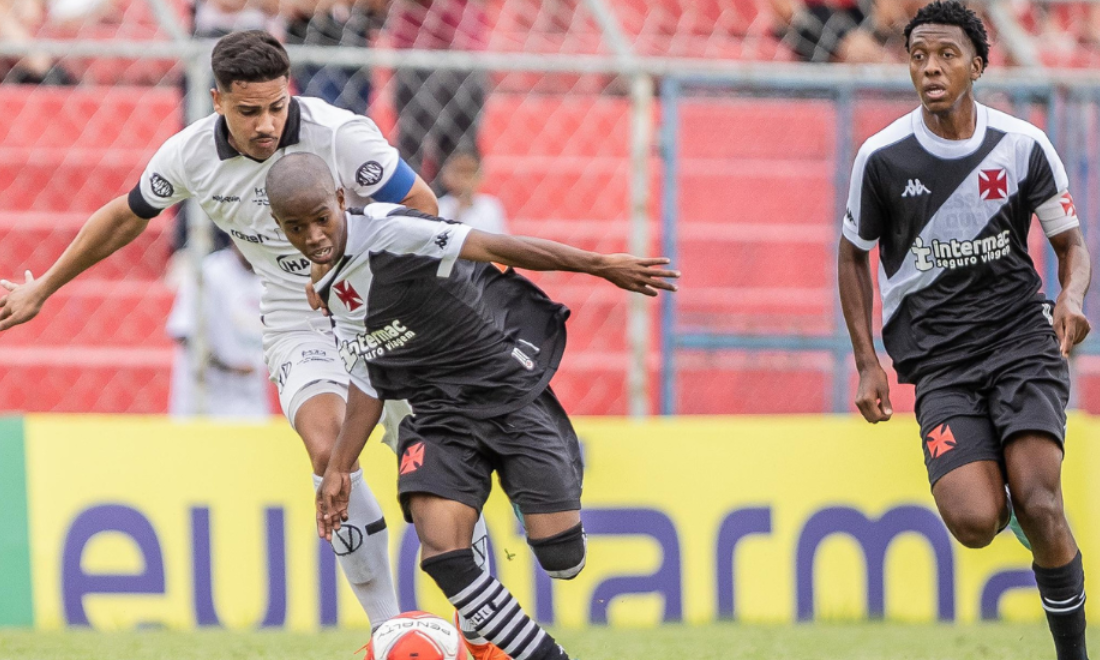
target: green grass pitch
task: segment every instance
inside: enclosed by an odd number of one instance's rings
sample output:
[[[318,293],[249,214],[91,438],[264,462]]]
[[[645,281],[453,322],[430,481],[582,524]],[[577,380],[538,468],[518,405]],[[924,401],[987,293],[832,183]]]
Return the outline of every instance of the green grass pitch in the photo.
[[[1001,660],[1054,658],[1053,646],[1045,625],[987,624],[969,626],[869,623],[865,624],[821,624],[790,626],[722,625],[692,626],[666,626],[654,629],[629,630],[605,628],[553,631],[567,649],[577,660]],[[330,631],[318,634],[210,631],[196,632],[147,631],[118,633],[0,630],[0,660],[72,660],[78,658],[115,660],[359,660],[362,656],[354,652],[367,641],[365,631]],[[1090,629],[1090,647],[1098,648],[1100,632]]]

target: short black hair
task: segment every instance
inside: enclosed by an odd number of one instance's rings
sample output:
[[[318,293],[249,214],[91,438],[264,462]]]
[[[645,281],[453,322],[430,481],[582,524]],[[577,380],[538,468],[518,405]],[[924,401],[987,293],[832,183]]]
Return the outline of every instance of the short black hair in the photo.
[[[289,58],[282,44],[270,34],[262,30],[248,30],[230,33],[218,41],[213,50],[212,57],[212,66],[216,83],[219,89],[223,91],[230,90],[234,82],[265,82],[289,76],[290,66]]]
[[[938,0],[921,8],[905,28],[904,32],[906,49],[908,52],[911,33],[917,26],[928,24],[959,26],[971,41],[977,54],[982,60],[983,71],[989,64],[989,47],[988,35],[984,25],[977,13],[966,7],[957,0]]]

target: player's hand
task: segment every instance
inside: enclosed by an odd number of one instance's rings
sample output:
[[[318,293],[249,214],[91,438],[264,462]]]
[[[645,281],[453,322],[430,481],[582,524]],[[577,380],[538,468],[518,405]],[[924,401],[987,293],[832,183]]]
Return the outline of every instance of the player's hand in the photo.
[[[657,289],[676,292],[679,288],[674,284],[665,280],[680,278],[680,271],[655,268],[670,263],[669,258],[642,258],[623,253],[604,255],[601,265],[593,273],[623,289],[651,296],[659,295]]]
[[[24,275],[26,281],[22,284],[18,284],[5,280],[0,280],[1,293],[0,300],[0,332],[33,319],[38,314],[44,301],[38,293],[34,278],[31,271],[27,270]]]
[[[1055,306],[1053,314],[1053,326],[1058,339],[1061,353],[1064,357],[1068,357],[1072,348],[1084,340],[1091,330],[1091,325],[1083,313],[1080,303],[1069,298],[1064,298],[1060,296]]]
[[[348,506],[351,486],[350,473],[326,470],[321,484],[316,493],[317,517],[318,532],[320,537],[330,541],[334,530],[338,530],[343,522],[348,518]]]
[[[872,424],[889,420],[893,412],[889,397],[889,385],[886,373],[880,366],[876,365],[861,372],[855,403],[865,419]]]
[[[307,300],[311,308],[315,310],[320,309],[325,316],[329,316],[330,312],[322,299],[317,293],[313,282],[310,282],[306,287]]]

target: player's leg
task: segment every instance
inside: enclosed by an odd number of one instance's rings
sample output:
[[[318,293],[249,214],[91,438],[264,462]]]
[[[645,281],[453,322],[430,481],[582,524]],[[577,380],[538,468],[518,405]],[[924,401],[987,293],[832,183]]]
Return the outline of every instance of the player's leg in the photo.
[[[289,333],[268,350],[268,364],[279,386],[280,404],[305,445],[312,468],[314,488],[318,488],[344,418],[347,376],[333,345],[312,331]],[[389,558],[388,532],[381,508],[356,463],[352,479],[347,521],[332,539],[332,546],[342,570],[374,628],[400,612],[395,592]]]
[[[1007,525],[1010,514],[1000,465],[997,461],[983,460],[965,464],[948,472],[935,482],[932,492],[942,519],[950,532],[961,544],[969,548],[982,548],[990,544],[997,533]]]
[[[427,493],[413,493],[407,499],[407,505],[422,546],[422,569],[433,579],[453,605],[476,626],[482,635],[512,657],[533,660],[567,660],[568,656],[552,637],[528,616],[505,586],[488,573],[478,568],[469,544],[478,510],[468,505]]]
[[[1082,660],[1087,658],[1085,635],[1086,620],[1084,606],[1085,601],[1084,578],[1081,555],[1065,515],[1060,480],[1063,452],[1059,442],[1048,434],[1040,432],[1022,432],[1011,437],[1005,448],[1010,491],[1019,522],[1032,546],[1034,561],[1033,568],[1042,603],[1054,639],[1058,660]]]
[[[567,415],[551,390],[547,389],[529,405],[508,415],[499,426],[490,444],[500,457],[498,470],[502,487],[522,514],[530,546],[536,558],[549,576],[559,579],[572,579],[584,569],[586,558],[586,538],[580,516],[583,464],[578,438]]]
[[[1081,660],[1087,657],[1085,640],[1084,581],[1081,557],[1064,512],[1061,485],[1061,466],[1064,454],[1065,412],[1069,396],[1068,366],[1052,336],[1022,342],[1016,351],[1006,351],[1010,358],[999,372],[995,391],[991,396],[991,412],[1005,439],[1004,451],[1010,492],[1019,522],[1032,547],[1036,580],[1059,660]]]

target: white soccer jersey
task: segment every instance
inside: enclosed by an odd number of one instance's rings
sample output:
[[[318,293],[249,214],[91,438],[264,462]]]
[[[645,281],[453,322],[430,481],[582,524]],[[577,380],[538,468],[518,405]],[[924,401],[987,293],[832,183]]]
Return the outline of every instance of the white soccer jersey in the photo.
[[[310,308],[305,295],[311,263],[288,242],[271,215],[264,185],[269,168],[287,153],[306,152],[321,156],[330,167],[338,185],[344,188],[349,206],[362,205],[372,198],[381,201],[402,201],[416,177],[370,119],[334,107],[318,99],[295,97],[290,100],[287,120],[277,152],[262,163],[244,156],[231,146],[225,118],[215,114],[197,121],[166,141],[153,157],[129,198],[130,207],[139,217],[149,218],[181,200],[192,197],[218,227],[230,235],[265,284],[261,308],[267,332],[302,328],[321,315]]]
[[[1046,135],[1032,124],[978,104],[975,134],[968,140],[945,140],[926,128],[920,107],[865,142],[855,161],[843,231],[844,238],[865,251],[879,246],[884,343],[902,382],[911,382],[929,368],[989,350],[1007,337],[1052,332],[1044,313],[1041,281],[1026,250],[1032,215],[1037,215],[1048,237],[1078,226],[1065,168]]]

